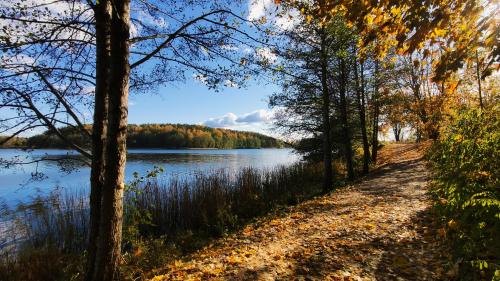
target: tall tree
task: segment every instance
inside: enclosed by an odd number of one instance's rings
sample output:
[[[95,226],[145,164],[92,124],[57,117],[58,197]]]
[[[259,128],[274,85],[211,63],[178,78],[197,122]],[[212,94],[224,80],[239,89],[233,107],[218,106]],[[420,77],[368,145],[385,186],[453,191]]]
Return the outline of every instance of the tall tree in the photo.
[[[93,276],[93,280],[114,280],[118,278],[118,267],[121,254],[122,221],[123,211],[123,194],[125,186],[124,177],[126,158],[126,143],[128,108],[129,80],[130,71],[129,58],[130,12],[130,0],[114,1],[112,8],[110,30],[110,45],[111,49],[109,79],[114,82],[114,86],[109,88],[109,100],[107,119],[107,127],[105,155],[104,185],[101,192],[100,225]]]
[[[332,161],[332,152],[331,129],[330,119],[331,103],[331,97],[327,80],[329,76],[328,71],[329,47],[329,43],[327,39],[328,34],[325,28],[321,27],[319,30],[319,34],[320,42],[319,40],[320,54],[320,67],[321,92],[322,108],[321,106],[322,118],[323,152],[324,156],[323,160],[324,166],[324,173],[323,190],[325,193],[331,190],[333,184]]]
[[[366,119],[366,102],[365,85],[364,62],[354,57],[354,74],[356,93],[356,102],[358,109],[360,128],[362,137],[363,153],[363,174],[367,174],[369,172],[370,154],[370,147],[368,139]]]
[[[94,269],[97,251],[97,245],[99,233],[102,199],[102,191],[104,187],[106,153],[105,149],[106,145],[108,106],[110,82],[110,76],[111,28],[111,11],[112,9],[110,0],[101,0],[93,7],[96,21],[95,27],[96,33],[96,57],[95,61],[96,69],[96,79],[93,122],[92,131],[92,157],[90,181],[90,197],[89,201],[90,209],[90,219],[89,240],[87,250],[87,259],[85,277],[86,281],[90,281],[94,273]]]
[[[247,79],[247,75],[241,69],[241,50],[232,48],[232,44],[247,46],[258,41],[237,28],[244,19],[233,13],[222,3],[193,2],[188,5],[174,1],[156,2],[134,2],[141,14],[142,19],[130,14],[130,2],[88,1],[67,0],[59,2],[38,4],[16,1],[10,6],[1,6],[0,19],[3,27],[0,36],[0,46],[6,55],[1,58],[1,75],[2,109],[14,110],[17,114],[2,121],[5,132],[11,134],[9,139],[37,127],[48,127],[73,148],[91,160],[91,229],[88,260],[87,280],[110,280],[116,276],[120,248],[121,198],[126,149],[125,145],[127,100],[129,84],[136,91],[154,89],[156,85],[182,79],[187,74],[197,77],[201,82],[213,87],[220,85],[234,85]],[[77,128],[92,141],[92,150],[96,158],[85,148],[73,143],[58,127],[62,125]],[[95,105],[92,133],[83,125],[82,104]],[[202,14],[193,17],[186,12],[192,7],[199,7]],[[136,33],[130,37],[130,21],[131,15],[135,23]],[[109,88],[109,79],[120,82],[119,87]],[[88,91],[95,93],[95,100],[89,100]],[[221,59],[219,64],[211,63],[216,57]],[[134,46],[131,53],[128,46],[131,42]],[[61,13],[59,4],[67,8]],[[156,75],[146,75],[152,72]]]
[[[347,175],[348,179],[350,180],[354,179],[354,175],[353,156],[351,136],[350,129],[348,112],[347,87],[349,79],[348,66],[347,68],[345,58],[339,56],[338,61],[339,72],[338,79],[338,88],[340,99],[339,107],[340,114],[340,118],[342,129],[342,138],[345,161],[346,161]]]
[[[279,66],[275,72],[279,75],[282,83],[282,91],[272,96],[270,100],[270,105],[278,109],[277,126],[289,134],[296,133],[307,136],[298,146],[299,151],[305,152],[309,158],[323,161],[325,172],[323,190],[328,191],[332,184],[330,176],[332,162],[334,158],[341,158],[345,160],[348,179],[354,178],[353,143],[352,116],[350,116],[351,98],[353,91],[352,82],[352,59],[350,50],[356,42],[351,29],[347,27],[339,16],[336,21],[324,26],[317,22],[304,19],[302,23],[280,34],[284,36],[283,46],[278,48],[277,53],[280,59],[278,62]],[[292,49],[286,46],[294,46]]]
[[[306,24],[298,26],[296,30],[287,30],[282,33],[284,44],[295,48],[280,48],[276,50],[282,65],[275,72],[281,79],[282,91],[270,96],[270,106],[278,108],[277,126],[290,134],[302,134],[313,135],[320,138],[319,144],[320,150],[314,153],[318,160],[322,160],[324,169],[323,188],[324,193],[330,191],[333,185],[333,173],[332,168],[333,148],[331,122],[332,116],[332,96],[330,87],[331,77],[329,70],[331,62],[331,51],[330,46],[332,38],[327,28]]]
[[[380,101],[380,62],[377,60],[375,60],[374,75],[373,92],[371,104],[372,104],[372,142],[371,146],[372,146],[371,162],[376,163],[377,161],[378,151],[379,141],[378,143],[379,128],[380,106],[381,106]]]

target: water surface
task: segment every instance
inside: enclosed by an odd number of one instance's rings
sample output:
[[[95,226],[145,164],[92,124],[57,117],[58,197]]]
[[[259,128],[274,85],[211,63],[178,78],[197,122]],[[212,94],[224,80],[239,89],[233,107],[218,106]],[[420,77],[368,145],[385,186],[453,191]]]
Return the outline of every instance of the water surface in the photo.
[[[164,180],[174,176],[188,176],[200,172],[222,169],[235,171],[245,167],[252,167],[261,169],[270,168],[280,165],[289,165],[299,160],[299,156],[290,149],[243,149],[209,150],[130,149],[126,169],[126,179],[130,180],[134,172],[144,175],[155,166],[162,166],[166,171],[160,176],[160,180]],[[38,194],[48,194],[56,188],[64,190],[75,190],[86,192],[88,185],[90,169],[77,161],[70,161],[66,163],[65,168],[75,168],[68,171],[61,168],[57,161],[47,161],[39,162],[33,161],[45,156],[53,159],[68,158],[78,158],[78,154],[72,150],[50,149],[40,149],[29,151],[18,149],[0,149],[0,159],[7,160],[14,160],[18,162],[32,162],[28,164],[0,168],[0,199],[10,206],[14,206],[18,201],[25,201]]]

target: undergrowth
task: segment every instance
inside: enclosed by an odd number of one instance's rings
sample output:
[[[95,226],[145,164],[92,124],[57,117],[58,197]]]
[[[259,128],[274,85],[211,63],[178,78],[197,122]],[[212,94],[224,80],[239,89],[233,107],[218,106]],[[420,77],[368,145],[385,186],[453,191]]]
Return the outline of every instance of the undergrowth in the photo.
[[[464,280],[500,280],[500,140],[500,106],[496,105],[482,111],[478,109],[460,109],[443,132],[440,139],[429,152],[429,160],[434,170],[433,193],[435,200],[435,206],[445,225],[446,233],[452,242],[454,258],[460,266],[459,276]]]
[[[158,173],[162,172],[160,168],[156,168],[143,177],[136,174],[128,186],[124,200],[123,253],[121,271],[123,280],[140,280],[145,278],[150,270],[180,256],[198,249],[213,239],[241,227],[254,218],[264,214],[279,206],[295,204],[320,193],[321,166],[299,163],[295,165],[264,170],[247,168],[235,173],[225,170],[221,170],[199,173],[192,177],[177,177],[161,183],[157,178]],[[55,193],[45,198],[40,197],[29,204],[21,204],[14,210],[3,210],[2,215],[4,221],[0,229],[2,240],[0,245],[5,245],[0,250],[0,280],[82,280],[89,219],[87,196],[83,194],[67,194]]]

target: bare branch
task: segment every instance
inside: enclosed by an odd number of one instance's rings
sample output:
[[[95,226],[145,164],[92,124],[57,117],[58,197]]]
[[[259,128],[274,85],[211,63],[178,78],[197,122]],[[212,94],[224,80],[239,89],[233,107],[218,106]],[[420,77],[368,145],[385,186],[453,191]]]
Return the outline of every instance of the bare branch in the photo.
[[[169,35],[167,39],[160,44],[157,48],[147,55],[134,63],[130,64],[130,68],[134,68],[147,61],[159,52],[173,40],[182,32],[190,26],[203,19],[204,19],[209,16],[212,15],[220,13],[226,13],[229,11],[223,10],[215,10],[197,17],[188,22],[184,24],[178,29],[173,33]]]

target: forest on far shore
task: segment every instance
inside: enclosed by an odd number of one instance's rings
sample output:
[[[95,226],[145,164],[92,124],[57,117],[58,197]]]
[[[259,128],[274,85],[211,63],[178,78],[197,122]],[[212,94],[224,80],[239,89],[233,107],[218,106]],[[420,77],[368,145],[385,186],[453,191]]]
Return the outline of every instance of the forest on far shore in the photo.
[[[130,148],[206,148],[223,149],[246,148],[281,148],[286,146],[286,143],[278,139],[254,132],[237,131],[228,129],[216,128],[212,128],[200,125],[176,124],[143,124],[139,125],[129,124],[127,132],[127,146]],[[12,138],[1,147],[55,148],[69,148],[67,144],[58,135],[58,133],[51,130],[48,130],[43,133],[26,138]],[[70,127],[59,128],[59,132],[70,138],[73,143],[86,148],[90,147],[90,138],[84,137],[81,133]],[[91,131],[91,125],[86,125],[88,130]],[[0,136],[0,141],[7,137]]]

